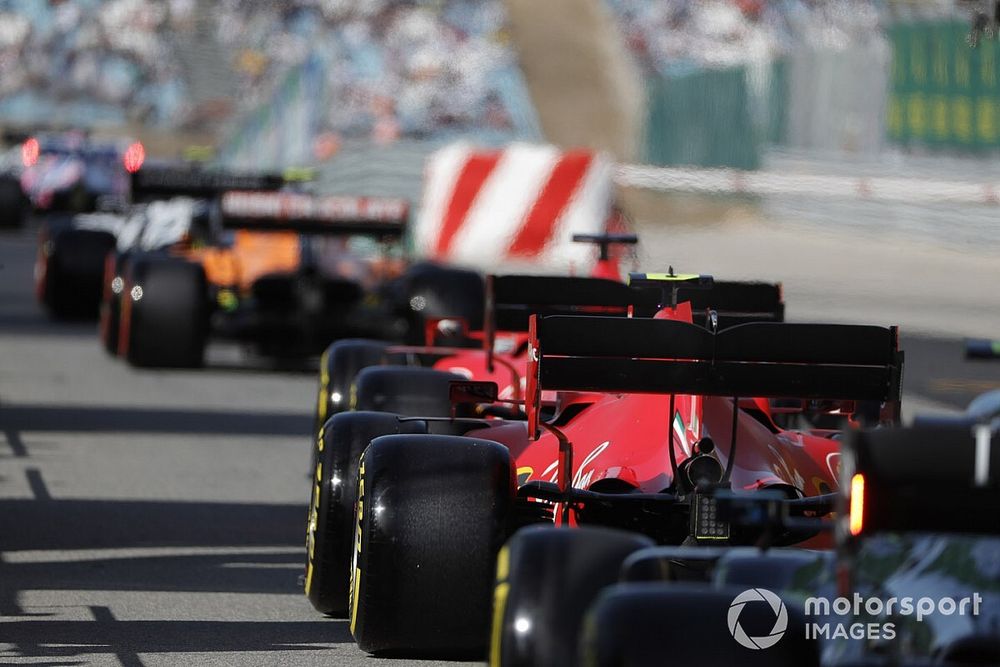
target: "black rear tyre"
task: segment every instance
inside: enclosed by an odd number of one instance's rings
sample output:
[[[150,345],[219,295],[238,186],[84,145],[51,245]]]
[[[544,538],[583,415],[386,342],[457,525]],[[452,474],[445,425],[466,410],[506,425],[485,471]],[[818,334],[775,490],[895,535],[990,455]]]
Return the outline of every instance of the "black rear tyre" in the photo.
[[[805,617],[794,605],[784,604],[778,614],[765,600],[744,602],[735,616],[740,628],[730,630],[731,607],[741,593],[753,593],[739,587],[716,589],[696,584],[668,583],[626,583],[607,588],[592,607],[585,620],[580,647],[581,664],[591,667],[658,667],[666,662],[678,665],[737,665],[749,667],[809,667],[819,664],[817,641],[805,639]],[[750,647],[741,645],[733,634],[740,631],[742,641],[751,643]],[[769,635],[773,630],[783,629],[783,635]]]
[[[27,202],[18,179],[9,175],[1,175],[0,180],[0,228],[17,228],[23,225],[27,208]]]
[[[422,344],[425,340],[425,322],[432,319],[447,318],[460,318],[466,321],[470,330],[480,330],[483,322],[485,285],[483,278],[478,272],[430,263],[420,263],[411,267],[402,278],[401,309],[406,313],[409,324],[408,341],[414,344]],[[459,337],[453,339],[443,338],[437,342],[442,345],[463,345],[468,342]]]
[[[514,471],[508,450],[497,442],[463,437],[430,435],[398,435],[376,438],[363,455],[360,466],[356,541],[351,582],[351,630],[360,648],[372,653],[401,652],[449,657],[485,655],[489,629],[491,586],[497,552],[505,539],[515,491]]]
[[[333,342],[322,354],[320,364],[319,392],[315,417],[314,433],[318,433],[320,428],[332,416],[349,408],[351,388],[357,373],[364,368],[389,363],[390,357],[386,352],[389,343],[362,339],[347,339]],[[396,357],[402,355],[390,355]]]
[[[405,415],[431,417],[446,417],[451,415],[452,407],[449,398],[449,382],[467,379],[460,375],[423,367],[377,366],[362,369],[355,378],[352,409],[391,412]]]
[[[106,256],[103,284],[103,291],[99,315],[100,319],[99,332],[103,348],[112,356],[117,356],[119,351],[119,336],[122,300],[122,294],[124,287],[128,255],[112,251]]]
[[[790,548],[778,548],[761,551],[755,549],[745,548],[731,550],[720,558],[716,564],[713,580],[716,585],[745,588],[766,588],[775,592],[795,591],[799,593],[807,593],[818,590],[824,586],[832,588],[834,584],[833,552]]]
[[[43,227],[40,235],[38,289],[39,297],[52,316],[58,319],[88,319],[97,317],[103,289],[104,264],[107,254],[115,248],[116,240],[112,234],[102,231],[75,229],[64,229],[53,234]]]
[[[151,367],[196,367],[202,365],[207,336],[209,312],[206,275],[201,265],[166,256],[133,257],[129,264],[128,278],[125,282],[120,326],[121,348],[126,359],[131,365]]]
[[[354,542],[354,505],[357,499],[357,475],[360,456],[372,439],[382,435],[424,433],[427,425],[418,421],[400,422],[396,414],[361,412],[347,412],[334,415],[322,428],[319,436],[318,459],[314,467],[313,488],[307,527],[307,554],[305,588],[306,595],[317,610],[328,615],[345,615],[348,611],[350,569]]]
[[[602,589],[617,582],[621,564],[633,552],[653,545],[653,541],[644,536],[615,529],[586,527],[572,528],[538,526],[521,529],[506,545],[498,558],[489,664],[495,666],[571,667],[580,664],[576,652],[582,620],[586,610]]]
[[[362,339],[345,339],[331,344],[324,352],[320,360],[319,389],[314,424],[312,447],[312,457],[310,471],[315,470],[319,453],[318,449],[320,430],[331,417],[350,408],[351,397],[354,392],[354,380],[359,371],[367,367],[392,363],[401,364],[405,362],[405,355],[387,353],[388,343]]]

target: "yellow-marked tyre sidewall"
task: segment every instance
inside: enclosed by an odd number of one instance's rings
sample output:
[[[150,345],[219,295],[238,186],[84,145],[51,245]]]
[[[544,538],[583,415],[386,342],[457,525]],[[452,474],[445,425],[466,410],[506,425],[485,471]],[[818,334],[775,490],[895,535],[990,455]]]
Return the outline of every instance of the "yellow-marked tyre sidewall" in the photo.
[[[365,459],[363,454],[359,463],[358,490],[355,514],[355,543],[350,574],[349,597],[350,628],[352,635],[357,636],[359,608],[361,601],[362,574],[364,539],[364,520],[365,499],[364,495],[365,473]]]
[[[321,355],[319,369],[320,373],[319,382],[319,389],[317,401],[315,426],[314,430],[318,432],[321,426],[325,422],[328,417],[329,385],[329,372],[327,366],[329,354],[329,348]]]
[[[497,563],[497,581],[504,583],[502,616],[495,611],[491,648],[491,665],[544,665],[548,667],[577,667],[580,663],[577,653],[584,613],[602,589],[617,582],[620,566],[629,553],[654,545],[652,540],[639,534],[620,530],[590,527],[569,528],[538,525],[520,529],[507,543]],[[515,628],[514,621],[525,624],[523,628]]]
[[[334,415],[324,425],[320,433],[322,440],[315,448],[318,457],[313,467],[312,484],[312,499],[308,516],[307,547],[311,551],[307,560],[307,596],[315,608],[322,613],[347,618],[349,614],[350,580],[356,545],[356,495],[359,465],[363,453],[372,439],[386,434],[426,432],[426,423],[413,421],[400,422],[396,414],[360,412],[342,412]]]
[[[304,589],[307,596],[311,593],[313,577],[315,570],[315,549],[318,525],[320,518],[319,508],[321,495],[322,469],[322,462],[317,462],[313,478],[313,484],[307,519],[306,544],[306,576]]]
[[[494,588],[493,609],[489,661],[490,667],[499,667],[502,662],[502,637],[505,621],[506,603],[510,587],[507,579],[509,572],[509,548],[505,545],[497,555],[497,566],[496,583]]]
[[[351,631],[360,648],[369,653],[401,652],[484,660],[489,649],[497,554],[506,540],[510,510],[514,500],[515,480],[508,450],[497,442],[433,434],[384,435],[371,441],[359,466],[351,592]]]

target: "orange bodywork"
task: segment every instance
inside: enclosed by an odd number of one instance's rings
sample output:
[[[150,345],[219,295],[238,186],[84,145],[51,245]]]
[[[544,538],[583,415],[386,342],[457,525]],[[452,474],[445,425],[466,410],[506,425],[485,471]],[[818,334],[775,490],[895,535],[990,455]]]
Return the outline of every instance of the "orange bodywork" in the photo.
[[[301,264],[300,236],[293,232],[258,232],[237,230],[231,247],[208,247],[187,249],[180,254],[203,265],[209,283],[219,286],[231,287],[236,286],[242,292],[249,290],[253,283],[262,276],[270,273],[295,271]]]

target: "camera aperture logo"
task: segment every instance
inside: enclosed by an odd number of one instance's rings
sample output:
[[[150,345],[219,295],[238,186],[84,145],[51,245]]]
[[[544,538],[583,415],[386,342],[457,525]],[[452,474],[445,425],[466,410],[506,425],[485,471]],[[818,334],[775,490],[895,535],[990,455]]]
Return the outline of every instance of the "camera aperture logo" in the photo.
[[[742,646],[755,650],[765,649],[775,645],[783,636],[787,628],[788,622],[788,615],[784,604],[779,596],[769,590],[761,588],[747,589],[735,597],[730,606],[727,618],[729,630],[734,639]],[[746,605],[751,602],[766,602],[775,614],[775,622],[769,634],[762,636],[749,636],[739,622],[740,616]]]
[[[931,615],[978,616],[983,597],[978,593],[963,598],[893,597],[884,600],[877,597],[864,597],[855,592],[852,597],[839,597],[832,600],[821,597],[811,597],[805,600],[804,608],[805,624],[805,639],[893,640],[897,637],[895,619],[913,616],[918,623]],[[743,591],[734,598],[728,610],[728,629],[736,642],[749,649],[758,650],[772,647],[779,642],[788,629],[788,612],[781,598],[772,591],[760,587]],[[774,624],[769,633],[761,636],[749,636],[740,622],[740,617],[748,603],[765,603],[774,616]],[[756,609],[766,609],[758,604]]]

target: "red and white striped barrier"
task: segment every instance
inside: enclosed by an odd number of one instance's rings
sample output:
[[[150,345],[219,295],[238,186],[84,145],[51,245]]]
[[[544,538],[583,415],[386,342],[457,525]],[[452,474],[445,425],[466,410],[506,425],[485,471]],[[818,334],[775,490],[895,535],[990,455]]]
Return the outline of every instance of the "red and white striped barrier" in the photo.
[[[499,150],[478,150],[467,144],[450,145],[432,154],[426,164],[424,193],[414,229],[416,251],[422,256],[486,270],[529,264],[538,271],[585,273],[595,260],[591,246],[571,243],[571,236],[577,233],[597,233],[605,230],[612,202],[613,165],[604,155],[587,150],[563,151],[551,146],[516,143]]]

